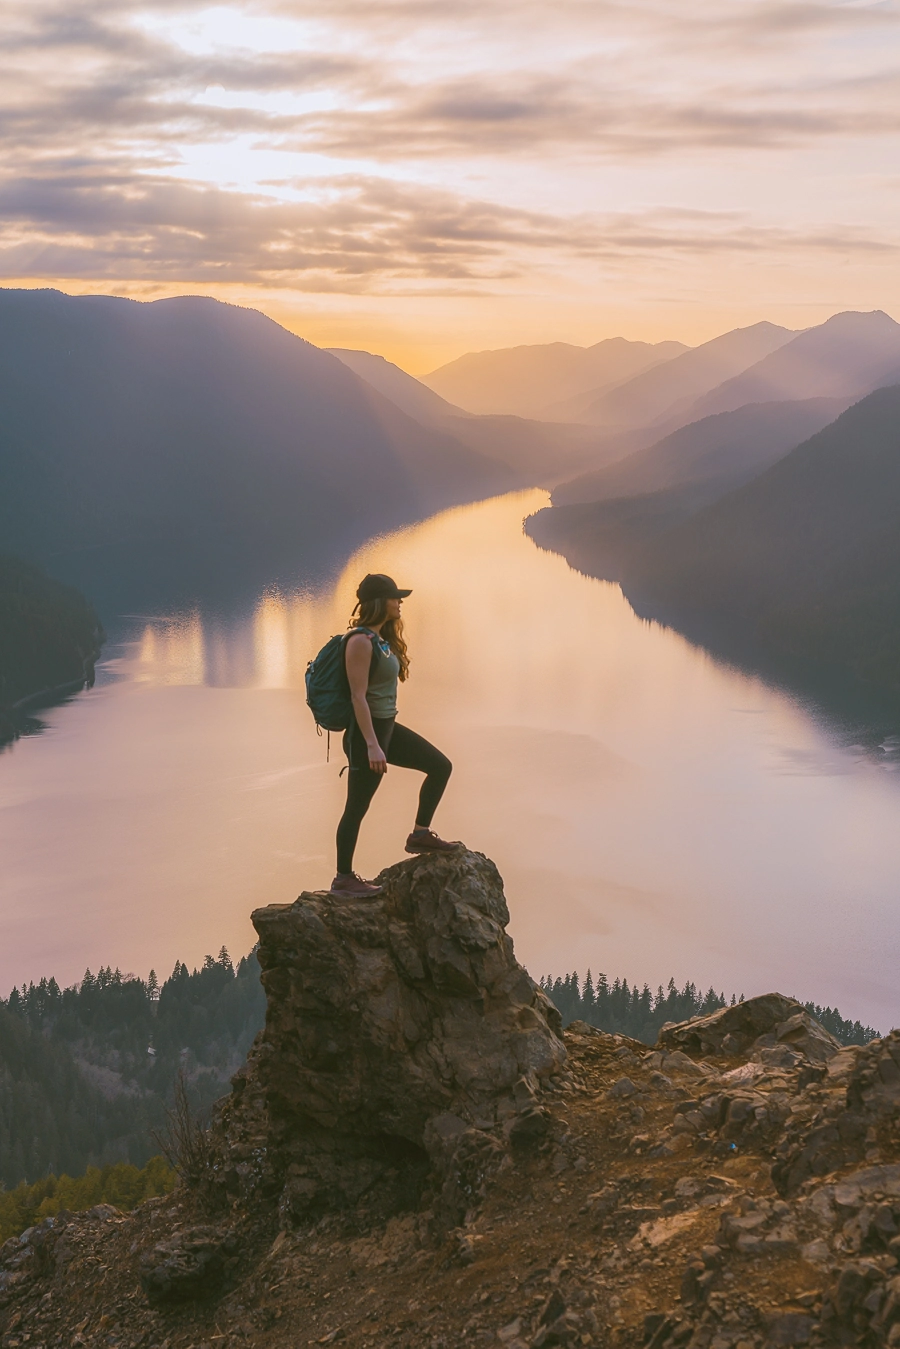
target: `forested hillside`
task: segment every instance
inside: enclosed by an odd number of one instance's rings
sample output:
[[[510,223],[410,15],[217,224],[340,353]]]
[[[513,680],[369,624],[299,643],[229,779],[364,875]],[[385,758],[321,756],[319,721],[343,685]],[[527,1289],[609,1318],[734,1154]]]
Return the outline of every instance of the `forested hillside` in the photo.
[[[129,1163],[117,1163],[100,1168],[91,1166],[79,1177],[49,1173],[31,1185],[23,1182],[9,1190],[0,1190],[0,1244],[46,1218],[66,1210],[73,1212],[83,1211],[99,1204],[110,1204],[123,1211],[129,1211],[147,1199],[171,1192],[177,1181],[177,1176],[164,1157],[157,1155],[140,1169]]]
[[[794,402],[750,404],[735,411],[715,414],[676,430],[646,448],[638,450],[613,463],[560,485],[552,494],[553,506],[605,501],[701,485],[709,500],[716,499],[756,476],[839,416],[847,407],[845,400],[824,398]]]
[[[783,660],[808,663],[841,674],[900,702],[900,385],[870,394],[753,481],[653,540],[625,569],[623,589],[639,613],[671,615],[690,633],[693,623],[740,636]]]
[[[81,1178],[88,1167],[107,1168],[121,1162],[141,1167],[160,1150],[153,1132],[164,1130],[176,1080],[182,1074],[192,1109],[201,1114],[226,1091],[264,1020],[265,1001],[255,952],[233,965],[225,949],[191,972],[180,961],[161,987],[152,971],[147,981],[105,968],[64,990],[51,977],[13,991],[5,1003],[0,999],[0,1184],[10,1190],[24,1182],[33,1184],[49,1173]],[[673,980],[656,990],[589,974],[540,979],[541,986],[557,1005],[566,1023],[576,1018],[653,1044],[663,1023],[683,1020],[725,1005],[726,996],[711,989],[705,994],[691,982],[679,991]],[[877,1034],[872,1028],[842,1018],[838,1010],[809,1003],[806,1008],[844,1043],[865,1043]],[[51,1202],[57,1190],[52,1185],[21,1203]]]
[[[157,1149],[150,1132],[163,1126],[176,1077],[183,1071],[193,1108],[201,1111],[225,1092],[263,1021],[265,1001],[255,955],[246,956],[235,968],[224,948],[217,959],[208,956],[202,968],[191,972],[180,962],[161,988],[152,972],[147,981],[105,968],[94,976],[88,971],[80,984],[63,990],[52,977],[13,991],[5,1003],[0,1002],[0,1182],[10,1187],[24,1180],[33,1181],[49,1170],[78,1176],[89,1166],[125,1160],[141,1166]]]
[[[36,567],[16,557],[0,553],[0,745],[14,738],[28,723],[22,703],[37,706],[64,691],[74,692],[93,681],[93,670],[104,636],[100,622],[91,605],[79,592],[52,579]]]

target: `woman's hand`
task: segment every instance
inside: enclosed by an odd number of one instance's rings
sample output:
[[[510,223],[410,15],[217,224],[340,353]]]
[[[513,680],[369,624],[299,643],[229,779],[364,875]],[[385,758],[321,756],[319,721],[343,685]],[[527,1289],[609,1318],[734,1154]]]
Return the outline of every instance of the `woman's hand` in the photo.
[[[367,744],[367,747],[370,770],[377,774],[383,774],[387,772],[388,765],[386,756],[384,751],[376,739]]]

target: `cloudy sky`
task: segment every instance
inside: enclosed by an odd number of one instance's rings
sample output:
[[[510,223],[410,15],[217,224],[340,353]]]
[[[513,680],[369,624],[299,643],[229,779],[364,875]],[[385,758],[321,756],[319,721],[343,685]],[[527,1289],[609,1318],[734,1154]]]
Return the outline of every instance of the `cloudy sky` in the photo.
[[[315,0],[275,0],[213,5],[182,0],[0,0],[0,245],[2,282],[151,297],[189,291],[256,305],[317,343],[366,346],[419,372],[470,349],[560,339],[586,343],[611,335],[696,341],[762,317],[803,327],[841,308],[883,308],[900,317],[900,0]]]

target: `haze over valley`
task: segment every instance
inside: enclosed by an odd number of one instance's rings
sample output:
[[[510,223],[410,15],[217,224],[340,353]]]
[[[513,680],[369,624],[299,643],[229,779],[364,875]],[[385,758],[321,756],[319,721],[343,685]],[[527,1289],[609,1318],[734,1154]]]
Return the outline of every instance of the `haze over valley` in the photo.
[[[549,949],[541,898],[549,886],[569,912],[554,963],[565,967],[600,921],[604,948],[626,968],[628,945],[608,931],[610,907],[631,933],[623,895],[656,893],[659,875],[638,877],[634,854],[610,856],[591,882],[587,861],[562,866],[539,818],[549,781],[563,810],[569,786],[589,796],[641,762],[639,781],[651,768],[634,746],[664,728],[673,669],[686,698],[699,652],[659,627],[649,647],[638,637],[644,626],[616,589],[570,572],[562,560],[514,538],[525,518],[528,533],[585,573],[622,585],[638,615],[651,615],[745,668],[752,683],[709,667],[711,699],[757,698],[753,672],[801,694],[824,720],[820,730],[785,724],[839,747],[853,725],[882,757],[890,799],[897,727],[898,324],[883,314],[841,314],[798,334],[764,322],[696,346],[607,342],[472,354],[453,377],[473,380],[484,408],[459,406],[376,353],[337,349],[329,353],[303,341],[260,314],[195,297],[148,303],[54,292],[1,293],[3,537],[21,557],[11,568],[45,567],[48,586],[74,583],[114,636],[84,707],[39,714],[51,728],[6,759],[8,820],[26,847],[5,841],[10,873],[25,887],[34,863],[14,783],[35,772],[28,795],[43,814],[42,770],[80,795],[91,738],[100,757],[87,772],[95,782],[117,782],[126,854],[107,848],[83,818],[39,884],[49,896],[62,882],[59,864],[89,909],[98,850],[107,854],[101,891],[143,854],[128,756],[168,742],[187,798],[176,789],[171,806],[191,824],[161,873],[152,828],[142,862],[144,904],[162,887],[199,919],[191,942],[239,950],[248,939],[241,916],[250,896],[291,885],[296,866],[313,877],[324,863],[326,820],[290,785],[315,769],[320,744],[313,738],[297,762],[298,694],[304,662],[351,608],[354,570],[389,570],[413,577],[409,609],[417,675],[405,697],[422,721],[447,718],[464,653],[467,671],[454,729],[445,728],[471,804],[456,803],[459,834],[483,837],[519,893],[522,949]],[[555,611],[552,647],[561,654],[587,625],[613,665],[575,710],[572,659],[551,671],[537,657]],[[35,677],[7,644],[5,686],[26,697],[11,733],[30,728],[27,678],[45,691],[92,656],[80,638]],[[489,823],[498,795],[513,793],[524,739],[564,734],[560,763],[545,755],[539,790]],[[530,414],[570,378],[600,380],[580,390],[583,406],[617,408],[615,422],[546,421]],[[238,753],[237,795],[199,784],[186,760],[220,764],[216,732],[225,716],[228,754]],[[185,955],[179,919],[169,937],[153,927],[157,954],[129,956],[128,917],[108,957],[140,965]],[[627,713],[624,742],[607,721],[581,739],[623,678],[649,698]],[[215,848],[217,821],[231,812],[246,860],[196,867]],[[164,819],[172,776],[165,760],[140,772],[141,795],[157,780]],[[248,784],[286,783],[264,826],[246,802],[267,800]],[[714,732],[741,762],[749,750],[729,720]],[[215,928],[213,895],[235,891],[238,907]],[[718,982],[741,984],[745,968],[712,956]],[[518,824],[537,841],[528,868],[517,861]],[[625,839],[647,810],[644,789],[633,797]],[[515,712],[506,690],[525,679],[529,692]],[[587,815],[593,849],[608,805]],[[483,809],[473,764],[488,755]],[[692,880],[711,896],[736,878]],[[218,804],[200,816],[188,803],[198,793]],[[748,390],[748,402],[721,411],[704,411]],[[679,875],[684,865],[659,846],[659,861]],[[848,988],[873,1021],[888,1015]],[[456,673],[448,682],[442,643],[449,641]],[[759,779],[758,807],[765,814],[770,779]],[[229,747],[240,726],[256,747]],[[461,503],[484,502],[484,514],[458,514]],[[668,830],[666,795],[653,829]],[[685,923],[685,888],[672,910]],[[297,850],[298,808],[307,821]]]

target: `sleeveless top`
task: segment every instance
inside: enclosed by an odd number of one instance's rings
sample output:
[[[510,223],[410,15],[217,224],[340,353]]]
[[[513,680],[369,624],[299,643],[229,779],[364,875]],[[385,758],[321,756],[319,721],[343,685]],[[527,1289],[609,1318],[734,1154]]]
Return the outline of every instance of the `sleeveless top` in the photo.
[[[400,662],[387,643],[376,636],[373,644],[377,653],[371,669],[366,696],[372,717],[376,719],[385,719],[397,717],[397,696],[400,668]]]

